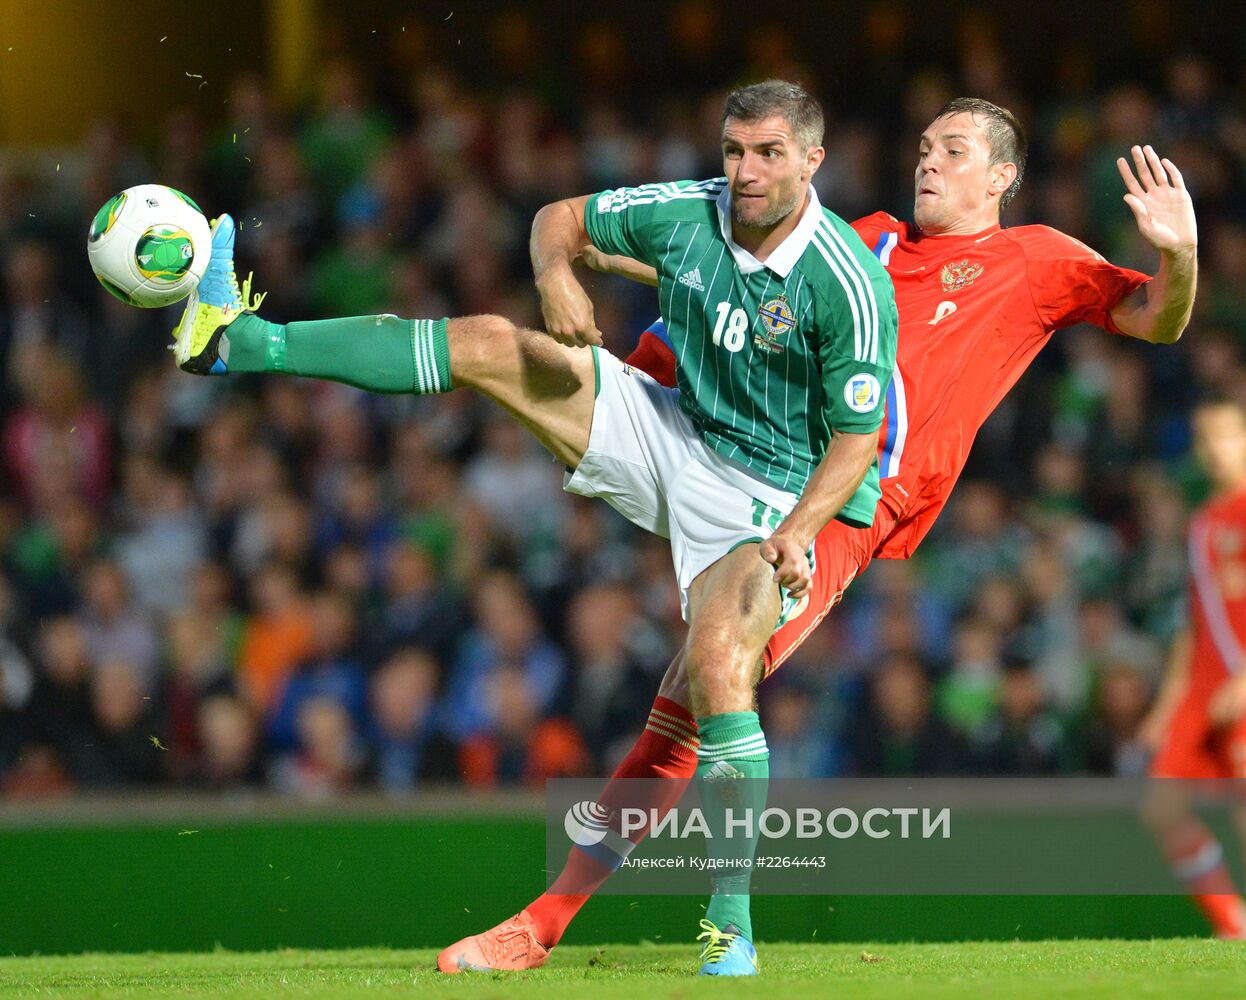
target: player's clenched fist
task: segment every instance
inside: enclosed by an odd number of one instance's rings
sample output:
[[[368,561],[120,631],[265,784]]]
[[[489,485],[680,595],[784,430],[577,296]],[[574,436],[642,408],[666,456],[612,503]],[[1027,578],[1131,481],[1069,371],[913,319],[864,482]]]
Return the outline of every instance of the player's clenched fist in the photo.
[[[775,567],[773,580],[794,598],[798,600],[808,596],[811,587],[812,573],[806,548],[791,538],[780,533],[776,533],[766,540],[762,542],[760,552],[763,559]]]
[[[603,341],[600,331],[596,328],[592,302],[569,268],[555,267],[549,269],[537,283],[546,330],[554,339],[571,346],[601,345]]]

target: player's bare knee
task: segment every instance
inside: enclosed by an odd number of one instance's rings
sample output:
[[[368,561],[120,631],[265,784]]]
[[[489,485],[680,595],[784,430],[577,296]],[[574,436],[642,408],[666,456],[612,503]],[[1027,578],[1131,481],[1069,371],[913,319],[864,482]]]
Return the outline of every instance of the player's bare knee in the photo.
[[[471,387],[507,401],[516,393],[529,401],[555,401],[569,398],[592,382],[592,356],[586,351],[578,352],[559,344],[543,333],[519,327],[503,316],[481,315],[451,320],[448,329],[451,357],[451,370],[456,384]]]
[[[447,338],[450,354],[451,373],[456,385],[482,389],[486,383],[503,375],[516,354],[514,344],[519,332],[514,323],[504,317],[495,315],[479,315],[452,319],[447,323]]]
[[[708,671],[700,675],[691,677],[689,694],[690,708],[697,718],[733,712],[751,711],[756,709],[755,688],[743,674],[729,675]]]
[[[711,625],[694,630],[687,641],[685,666],[688,688],[697,714],[706,714],[750,710],[754,702],[754,690],[759,679],[752,652],[742,647],[739,636],[728,627]]]

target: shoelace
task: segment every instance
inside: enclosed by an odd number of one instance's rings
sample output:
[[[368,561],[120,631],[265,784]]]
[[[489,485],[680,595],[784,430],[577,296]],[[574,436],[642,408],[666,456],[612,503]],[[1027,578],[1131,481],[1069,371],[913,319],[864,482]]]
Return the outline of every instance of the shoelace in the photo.
[[[266,292],[252,294],[253,272],[248,274],[241,287],[239,311],[257,311],[266,297]],[[216,325],[215,318],[204,312],[195,317],[195,329],[196,341],[201,335],[215,333]],[[227,271],[230,284],[237,285],[235,273],[232,267]],[[207,329],[210,322],[212,329]]]
[[[530,935],[530,929],[521,925],[516,925],[500,931],[485,939],[495,945],[489,958],[498,957],[508,957],[515,952],[513,944],[517,938],[527,939]]]
[[[700,919],[700,926],[703,932],[697,936],[696,940],[708,939],[701,956],[701,962],[715,964],[724,960],[736,936],[722,931],[712,922],[707,919]]]
[[[249,272],[241,287],[242,311],[258,311],[268,292],[256,293],[252,300],[252,286],[253,272]],[[230,274],[231,280],[235,280],[232,268]]]

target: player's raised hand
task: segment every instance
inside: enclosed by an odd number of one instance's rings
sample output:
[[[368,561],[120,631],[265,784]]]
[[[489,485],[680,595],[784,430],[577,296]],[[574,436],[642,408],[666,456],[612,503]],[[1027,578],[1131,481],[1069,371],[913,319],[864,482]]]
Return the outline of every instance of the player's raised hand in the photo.
[[[1124,200],[1133,213],[1140,232],[1147,241],[1161,251],[1193,251],[1197,245],[1197,227],[1192,201],[1180,172],[1172,161],[1159,157],[1151,145],[1133,146],[1131,152],[1134,168],[1122,156],[1116,162],[1126,188]]]
[[[809,595],[812,578],[812,572],[806,550],[796,540],[777,532],[761,543],[760,554],[764,560],[774,566],[773,580],[789,593],[791,597],[799,600]]]
[[[604,339],[595,324],[593,304],[570,268],[550,269],[537,284],[546,329],[550,336],[562,343],[572,346],[601,345]]]

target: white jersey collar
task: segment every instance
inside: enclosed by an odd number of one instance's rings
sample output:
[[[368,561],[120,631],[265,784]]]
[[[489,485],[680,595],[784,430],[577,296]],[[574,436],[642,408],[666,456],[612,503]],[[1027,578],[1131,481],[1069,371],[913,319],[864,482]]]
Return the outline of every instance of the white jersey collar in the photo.
[[[754,273],[766,267],[783,279],[788,276],[806,249],[823,215],[820,202],[816,191],[811,184],[808,189],[809,200],[805,210],[795,229],[768,257],[764,263],[760,261],[750,252],[739,246],[732,236],[730,185],[724,187],[716,202],[719,216],[721,233],[734,259],[736,266],[741,273],[748,274]]]

